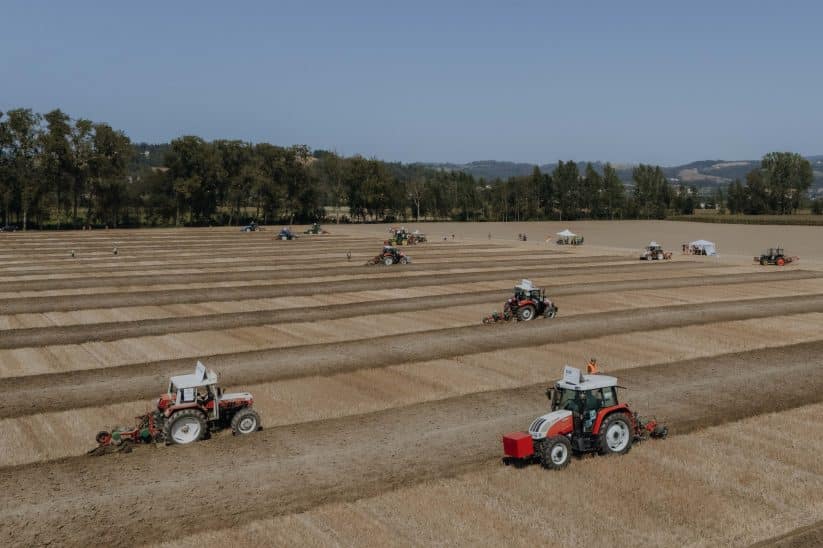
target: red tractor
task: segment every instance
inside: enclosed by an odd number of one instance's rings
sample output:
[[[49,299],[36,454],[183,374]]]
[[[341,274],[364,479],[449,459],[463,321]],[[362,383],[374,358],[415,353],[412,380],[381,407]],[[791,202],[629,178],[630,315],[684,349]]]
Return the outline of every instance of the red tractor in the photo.
[[[558,308],[551,300],[546,297],[543,289],[535,288],[530,280],[524,279],[515,287],[513,296],[508,299],[504,306],[503,313],[504,319],[511,319],[515,318],[519,321],[528,321],[533,319],[538,316],[542,316],[546,318],[554,318],[557,314]]]
[[[543,289],[535,288],[530,280],[524,279],[514,288],[514,294],[504,303],[503,313],[495,312],[481,320],[483,324],[490,324],[515,319],[519,321],[529,321],[539,316],[547,318],[555,318],[558,312],[558,308],[545,294]]]
[[[618,399],[617,378],[604,375],[582,375],[579,369],[565,366],[563,379],[546,392],[551,402],[551,411],[533,421],[527,432],[517,432],[506,434],[503,438],[503,447],[507,463],[524,464],[535,460],[548,469],[561,469],[568,465],[573,454],[597,453],[606,455],[627,453],[634,442],[650,438],[665,438],[669,430],[655,420],[644,420]]]
[[[163,442],[167,444],[188,444],[208,437],[212,431],[230,428],[235,436],[250,434],[260,429],[260,417],[253,408],[253,397],[249,392],[225,393],[217,385],[217,374],[198,361],[194,374],[171,376],[167,393],[160,395],[155,410],[137,418],[137,426],[130,428],[119,427],[112,430],[99,432],[95,438],[99,446],[89,453],[102,454],[113,451],[130,450],[132,444]]]
[[[394,264],[403,264],[403,265],[411,263],[411,258],[402,251],[398,250],[396,247],[389,245],[384,245],[382,252],[365,264],[372,265],[383,264],[387,266],[390,266]]]

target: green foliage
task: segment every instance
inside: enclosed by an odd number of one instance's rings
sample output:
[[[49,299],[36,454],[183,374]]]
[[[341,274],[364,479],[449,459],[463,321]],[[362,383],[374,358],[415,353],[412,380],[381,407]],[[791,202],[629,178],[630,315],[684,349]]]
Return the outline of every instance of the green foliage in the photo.
[[[798,154],[786,152],[772,152],[763,157],[760,167],[749,172],[746,176],[745,186],[738,180],[731,184],[727,192],[726,205],[731,213],[762,214],[790,214],[797,211],[805,194],[813,182],[813,172],[810,162]]]
[[[653,218],[660,219],[665,218],[667,209],[672,197],[671,188],[666,177],[659,166],[655,166],[640,164],[633,171],[633,179],[635,183],[634,195],[635,205],[638,217],[649,219]]]

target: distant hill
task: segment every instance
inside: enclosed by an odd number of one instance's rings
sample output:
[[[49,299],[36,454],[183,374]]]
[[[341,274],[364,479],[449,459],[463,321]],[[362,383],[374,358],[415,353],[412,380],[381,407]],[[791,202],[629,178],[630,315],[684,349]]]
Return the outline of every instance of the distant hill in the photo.
[[[760,160],[701,160],[682,165],[662,167],[665,174],[673,183],[682,183],[689,186],[706,187],[724,186],[737,179],[744,180],[747,173],[759,166]],[[505,179],[515,176],[522,176],[531,174],[536,164],[488,160],[471,162],[465,164],[445,163],[427,163],[421,164],[434,169],[453,171],[461,171],[486,180]],[[815,174],[815,187],[823,187],[823,155],[806,156],[812,164]],[[631,182],[633,164],[613,164],[622,180],[626,182]],[[540,171],[551,173],[555,168],[557,163],[539,164]],[[601,174],[604,162],[591,162]],[[578,167],[582,174],[587,162],[578,162]]]

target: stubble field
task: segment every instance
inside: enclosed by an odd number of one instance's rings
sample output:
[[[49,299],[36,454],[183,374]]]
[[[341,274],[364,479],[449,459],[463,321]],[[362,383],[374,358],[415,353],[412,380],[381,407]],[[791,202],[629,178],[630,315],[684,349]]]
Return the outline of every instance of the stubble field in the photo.
[[[233,229],[200,229],[0,234],[0,543],[17,546],[243,543],[253,545],[566,545],[582,542],[623,546],[808,545],[823,541],[823,334],[823,247],[813,247],[821,229],[795,226],[773,238],[796,237],[805,250],[801,263],[782,268],[755,265],[744,257],[779,242],[763,241],[762,227],[688,226],[684,230],[720,231],[730,252],[717,259],[676,255],[671,263],[638,262],[639,248],[651,239],[664,239],[683,223],[598,223],[582,248],[559,248],[537,235],[563,226],[474,224],[422,225],[434,241],[405,249],[414,258],[411,266],[362,266],[383,245],[385,226],[328,227],[334,234],[276,242],[276,229],[246,235]],[[502,466],[500,435],[524,428],[548,406],[543,392],[567,363],[582,367],[591,355],[620,380],[625,396],[640,411],[667,421],[672,437],[639,445],[624,457],[576,458],[564,472]],[[188,373],[198,359],[220,372],[224,387],[252,391],[265,429],[245,438],[223,433],[188,447],[138,446],[133,453],[88,457],[96,431],[127,423],[152,406],[171,374]],[[500,308],[515,283],[524,276],[543,286],[561,308],[557,319],[482,326],[481,317]],[[533,231],[527,243],[513,237],[520,231]]]

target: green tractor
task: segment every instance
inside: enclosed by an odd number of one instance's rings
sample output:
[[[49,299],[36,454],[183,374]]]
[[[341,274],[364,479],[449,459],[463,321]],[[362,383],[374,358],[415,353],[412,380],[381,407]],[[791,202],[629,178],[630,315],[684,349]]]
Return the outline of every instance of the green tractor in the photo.
[[[329,234],[328,231],[322,229],[318,222],[314,222],[310,228],[304,231],[304,234],[314,235],[325,234]]]

